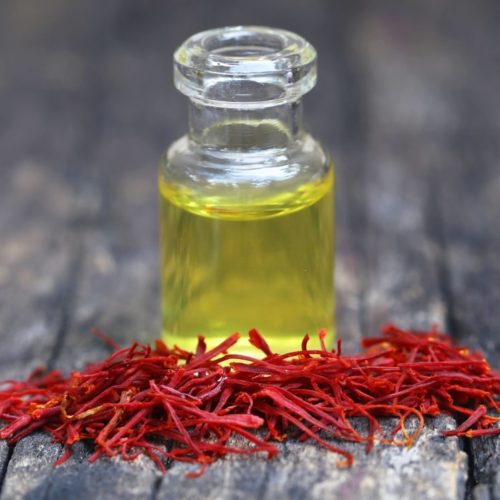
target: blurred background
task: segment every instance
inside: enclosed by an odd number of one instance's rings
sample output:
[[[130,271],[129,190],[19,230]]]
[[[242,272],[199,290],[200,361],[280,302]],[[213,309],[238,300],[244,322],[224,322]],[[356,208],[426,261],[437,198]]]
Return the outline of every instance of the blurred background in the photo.
[[[500,121],[500,68],[500,2],[427,0],[417,2],[297,0],[208,1],[64,0],[2,0],[0,8],[0,375],[25,373],[26,367],[42,362],[73,367],[100,349],[86,332],[94,324],[121,342],[153,339],[159,330],[156,173],[158,159],[167,146],[187,129],[187,102],[172,86],[172,53],[185,38],[201,30],[225,25],[258,24],[293,30],[308,39],[319,52],[319,85],[305,99],[305,120],[309,129],[331,149],[337,168],[337,302],[339,333],[352,348],[361,336],[375,333],[381,323],[394,320],[405,326],[428,327],[433,323],[452,330],[455,336],[490,353],[498,361],[500,266],[499,259],[500,177],[498,165]]]

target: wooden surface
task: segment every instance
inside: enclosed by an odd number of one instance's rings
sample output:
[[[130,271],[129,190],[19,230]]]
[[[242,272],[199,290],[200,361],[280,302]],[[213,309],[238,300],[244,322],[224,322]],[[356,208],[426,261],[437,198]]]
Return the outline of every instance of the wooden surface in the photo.
[[[23,376],[40,363],[70,371],[106,354],[107,350],[86,331],[94,324],[125,345],[135,338],[146,341],[157,335],[159,322],[156,209],[156,164],[163,149],[186,129],[186,103],[172,86],[171,53],[184,38],[204,28],[234,24],[267,24],[303,33],[320,51],[319,84],[304,102],[308,125],[333,151],[337,167],[337,292],[339,331],[348,349],[354,349],[361,335],[374,334],[381,322],[394,321],[406,326],[440,325],[469,346],[482,349],[495,367],[500,367],[500,164],[500,63],[500,3],[478,1],[364,2],[299,1],[259,0],[205,1],[11,1],[0,2],[0,379]],[[200,480],[185,479],[186,465],[173,464],[164,477],[145,459],[132,464],[103,460],[90,466],[85,445],[78,445],[70,461],[55,469],[51,463],[62,451],[43,434],[29,437],[10,449],[0,441],[0,498],[190,498],[373,498],[500,499],[500,439],[441,439],[439,431],[452,424],[448,417],[428,422],[424,435],[412,449],[377,447],[371,455],[351,446],[358,459],[350,471],[335,468],[336,457],[312,444],[285,443],[274,462],[261,457],[232,457],[214,464]]]

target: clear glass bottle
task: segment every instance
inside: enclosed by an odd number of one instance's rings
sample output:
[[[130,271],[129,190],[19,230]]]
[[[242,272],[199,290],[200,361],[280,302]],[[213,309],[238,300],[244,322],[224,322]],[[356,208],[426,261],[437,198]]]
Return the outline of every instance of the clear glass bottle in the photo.
[[[327,343],[332,344],[334,323],[333,252],[334,245],[333,164],[322,145],[303,130],[301,97],[316,84],[316,52],[310,44],[298,35],[282,30],[251,26],[215,29],[193,35],[174,54],[175,84],[178,90],[189,97],[189,133],[172,144],[161,160],[159,176],[161,271],[163,338],[170,345],[175,343],[187,349],[195,348],[198,335],[205,336],[209,348],[236,331],[245,336],[250,328],[258,328],[276,353],[298,349],[305,333],[311,337],[310,346],[318,346],[317,332],[322,328],[328,331]],[[239,352],[256,354],[251,345],[244,339],[239,342]]]

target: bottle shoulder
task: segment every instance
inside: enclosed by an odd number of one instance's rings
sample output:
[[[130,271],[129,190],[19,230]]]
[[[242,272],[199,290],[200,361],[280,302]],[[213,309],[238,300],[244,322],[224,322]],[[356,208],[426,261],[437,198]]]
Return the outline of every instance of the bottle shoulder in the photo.
[[[210,186],[228,184],[234,186],[259,187],[276,183],[305,182],[326,176],[332,167],[332,161],[326,149],[309,134],[303,133],[286,147],[276,148],[237,149],[201,147],[185,135],[174,142],[163,155],[160,161],[160,173],[167,182],[186,184],[196,184],[200,187],[207,182]]]
[[[333,179],[333,165],[326,150],[308,134],[305,134],[285,148],[252,150],[248,149],[244,151],[200,148],[185,136],[174,142],[163,156],[160,163],[159,182],[161,196],[176,205],[192,212],[208,216],[215,216],[223,218],[270,217],[298,210],[315,202],[332,189]]]

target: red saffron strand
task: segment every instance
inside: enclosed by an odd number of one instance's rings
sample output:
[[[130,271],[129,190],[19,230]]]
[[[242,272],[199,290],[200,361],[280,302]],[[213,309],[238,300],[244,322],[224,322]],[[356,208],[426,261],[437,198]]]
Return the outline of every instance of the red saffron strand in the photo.
[[[198,469],[189,473],[190,478],[198,476],[215,460],[230,453],[265,453],[271,459],[279,450],[270,441],[281,441],[295,437],[301,441],[312,439],[328,450],[343,456],[338,466],[350,466],[353,461],[352,455],[329,440],[363,442],[368,453],[376,442],[409,447],[417,440],[424,427],[424,416],[451,415],[459,420],[458,426],[442,435],[468,437],[499,435],[500,409],[500,373],[492,369],[482,355],[455,345],[450,337],[434,329],[424,332],[402,330],[393,325],[386,325],[381,336],[363,339],[364,352],[354,355],[343,355],[339,338],[336,350],[328,351],[324,342],[324,331],[319,334],[321,349],[309,349],[307,334],[297,351],[281,354],[273,353],[264,337],[254,328],[249,333],[249,342],[263,352],[263,359],[232,353],[240,335],[234,334],[209,351],[202,336],[194,353],[157,341],[154,348],[136,342],[124,349],[96,329],[92,332],[114,350],[107,358],[65,378],[57,371],[36,370],[24,381],[11,380],[0,383],[0,418],[5,424],[0,430],[0,437],[13,444],[36,430],[44,430],[65,447],[57,465],[70,457],[72,444],[84,439],[93,442],[94,452],[88,459],[93,462],[102,456],[118,456],[129,462],[144,453],[165,473],[165,459],[198,464]],[[380,417],[395,417],[395,423],[388,438],[381,435]],[[354,416],[368,420],[367,432],[362,433],[349,421]],[[408,431],[408,419],[416,419],[416,430]],[[264,432],[255,435],[255,428]],[[232,442],[237,435],[241,441]]]

